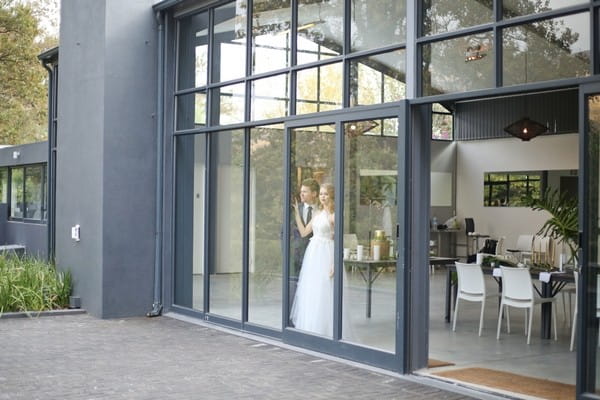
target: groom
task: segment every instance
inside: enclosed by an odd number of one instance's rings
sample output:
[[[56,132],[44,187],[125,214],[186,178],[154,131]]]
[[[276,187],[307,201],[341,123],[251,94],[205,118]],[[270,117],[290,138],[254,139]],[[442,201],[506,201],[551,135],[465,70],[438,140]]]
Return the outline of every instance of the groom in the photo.
[[[302,182],[300,190],[300,202],[298,205],[298,209],[302,222],[306,226],[311,220],[313,215],[316,213],[318,204],[317,201],[320,187],[317,181],[313,179],[307,179]],[[295,218],[292,217],[292,235],[291,252],[293,256],[292,271],[290,271],[290,276],[298,276],[300,272],[305,251],[312,236],[312,233],[304,238],[301,236],[296,225]]]

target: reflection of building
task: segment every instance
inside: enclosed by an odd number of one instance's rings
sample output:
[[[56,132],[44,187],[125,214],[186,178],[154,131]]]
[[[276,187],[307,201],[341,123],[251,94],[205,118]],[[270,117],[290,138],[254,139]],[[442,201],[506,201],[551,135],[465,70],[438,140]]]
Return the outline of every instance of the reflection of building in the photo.
[[[429,260],[429,217],[435,215],[440,223],[453,216],[476,218],[477,228],[498,235],[508,229],[507,242],[521,230],[533,231],[545,217],[531,217],[523,207],[484,207],[484,173],[585,169],[580,179],[584,260],[597,264],[595,227],[583,223],[598,213],[597,198],[589,194],[597,188],[598,145],[588,133],[598,127],[596,96],[598,76],[595,34],[600,2],[583,2],[537,14],[512,9],[510,2],[468,1],[442,2],[341,0],[277,2],[149,0],[134,2],[83,1],[63,3],[58,91],[51,168],[56,168],[55,236],[51,249],[59,266],[73,269],[76,294],[91,314],[104,317],[158,313],[161,308],[400,372],[411,373],[427,366],[429,351],[437,345],[430,337],[430,295]],[[287,321],[295,281],[288,282],[288,259],[294,255],[294,229],[288,217],[299,180],[322,173],[336,185],[336,296],[352,310],[364,310],[364,283],[356,267],[343,276],[343,248],[354,258],[360,246],[369,246],[372,232],[386,228],[399,259],[395,268],[386,265],[372,282],[372,318],[366,319],[363,311],[348,316],[336,308],[334,337],[325,338],[294,330]],[[551,129],[527,143],[508,136],[503,128],[527,116]],[[590,323],[578,340],[582,355],[596,353],[597,325]],[[594,356],[571,367],[579,374],[579,391],[594,389],[584,371],[595,366]],[[581,298],[595,304],[595,274],[588,274]],[[82,241],[75,243],[65,232],[79,223]],[[595,310],[580,309],[588,320],[595,321]],[[390,211],[393,225],[384,224],[383,211]]]

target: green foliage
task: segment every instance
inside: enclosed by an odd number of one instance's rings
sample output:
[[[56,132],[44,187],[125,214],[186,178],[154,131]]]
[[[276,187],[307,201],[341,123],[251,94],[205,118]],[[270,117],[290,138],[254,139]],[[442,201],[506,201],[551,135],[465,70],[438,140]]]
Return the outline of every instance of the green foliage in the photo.
[[[72,277],[69,271],[63,272],[57,271],[54,265],[37,259],[26,257],[20,257],[9,255],[0,255],[0,312],[31,311],[40,311],[64,308],[68,305],[72,287]]]
[[[549,236],[567,245],[571,254],[570,262],[577,260],[578,236],[578,204],[577,199],[570,196],[565,193],[561,195],[558,189],[553,189],[547,188],[539,199],[534,199],[530,197],[526,198],[526,204],[534,210],[541,211],[547,211],[552,216],[544,224],[538,232],[538,235]]]
[[[0,101],[3,105],[0,109],[0,144],[19,144],[43,140],[46,138],[47,122],[47,89],[45,84],[47,74],[37,57],[42,51],[56,43],[56,39],[52,39],[42,35],[36,15],[38,3],[26,4],[16,0],[0,0]]]

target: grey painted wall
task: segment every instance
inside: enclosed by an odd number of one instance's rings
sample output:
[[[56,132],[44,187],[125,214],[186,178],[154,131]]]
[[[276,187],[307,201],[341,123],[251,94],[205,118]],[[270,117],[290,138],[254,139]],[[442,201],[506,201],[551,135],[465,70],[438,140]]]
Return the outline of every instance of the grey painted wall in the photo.
[[[105,318],[146,314],[152,304],[154,249],[155,126],[153,115],[156,109],[156,32],[151,0],[80,0],[76,2],[63,2],[61,7],[60,54],[57,148],[56,261],[60,268],[70,268],[74,275],[74,294],[81,297],[83,307],[93,315]],[[70,238],[71,225],[81,225],[81,241],[77,242]]]
[[[47,257],[48,244],[47,237],[47,223],[29,223],[17,221],[7,221],[8,215],[8,209],[5,203],[0,206],[0,244],[20,244],[26,246],[28,254],[44,259]],[[48,152],[48,141],[34,143],[0,148],[0,167],[6,167],[42,163],[47,164]],[[14,152],[18,152],[17,158],[15,158]]]

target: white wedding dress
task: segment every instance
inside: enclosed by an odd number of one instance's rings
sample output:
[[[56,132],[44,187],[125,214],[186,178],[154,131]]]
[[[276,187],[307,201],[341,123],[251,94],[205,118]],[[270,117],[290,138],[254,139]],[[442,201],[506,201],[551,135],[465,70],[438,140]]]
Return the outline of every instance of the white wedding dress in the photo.
[[[298,284],[291,311],[291,320],[296,328],[313,333],[330,337],[333,335],[333,278],[329,276],[334,264],[334,246],[333,233],[329,221],[329,214],[322,210],[312,220],[313,235],[305,251],[301,269],[298,280]]]

